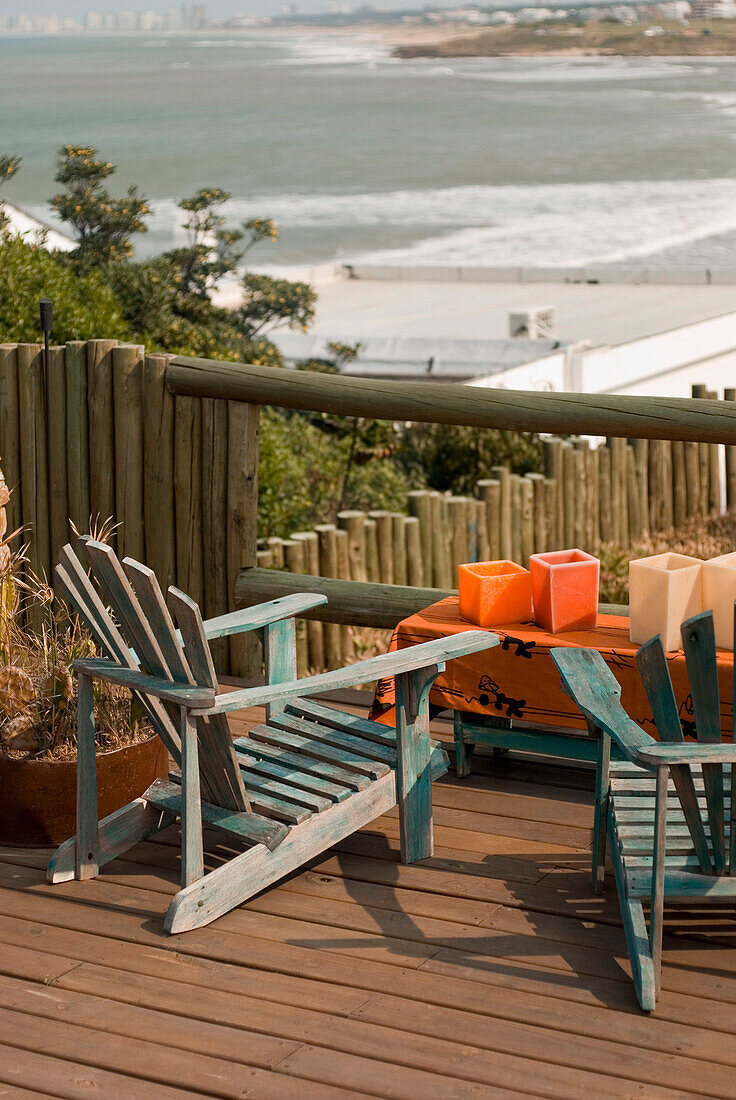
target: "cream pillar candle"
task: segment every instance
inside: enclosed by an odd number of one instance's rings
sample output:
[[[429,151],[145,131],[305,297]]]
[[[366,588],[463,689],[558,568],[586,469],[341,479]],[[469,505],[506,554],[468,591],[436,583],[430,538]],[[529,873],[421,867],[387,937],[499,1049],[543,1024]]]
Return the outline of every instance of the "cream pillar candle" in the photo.
[[[632,643],[643,644],[657,634],[661,635],[665,651],[673,651],[681,648],[680,626],[683,621],[700,612],[703,606],[703,562],[699,559],[675,553],[666,553],[631,561],[629,567],[630,621],[630,636]]]
[[[730,553],[706,561],[703,566],[703,610],[713,610],[716,646],[732,651],[734,647],[734,602],[736,598],[736,553]]]

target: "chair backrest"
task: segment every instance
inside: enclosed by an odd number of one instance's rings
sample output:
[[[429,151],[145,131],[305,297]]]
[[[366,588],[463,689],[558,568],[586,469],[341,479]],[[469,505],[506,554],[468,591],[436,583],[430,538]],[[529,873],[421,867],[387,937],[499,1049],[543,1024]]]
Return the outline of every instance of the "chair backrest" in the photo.
[[[136,560],[125,558],[122,565],[110,546],[88,538],[83,542],[92,580],[69,544],[62,549],[56,571],[57,587],[82,619],[106,657],[122,667],[139,669],[152,676],[177,683],[211,687],[217,687],[215,671],[199,608],[191,599],[177,589],[169,588],[169,606],[180,628],[178,633],[154,573]],[[250,809],[225,715],[198,719],[199,763],[203,799],[227,809],[241,811]],[[144,710],[177,763],[181,760],[177,709],[141,692],[136,694]]]
[[[703,870],[717,875],[736,872],[734,820],[729,813],[730,828],[727,839],[724,791],[726,772],[723,763],[704,763],[702,767],[702,780],[687,763],[671,769],[678,797]],[[700,743],[721,743],[721,725],[717,657],[712,612],[707,611],[684,622],[681,629],[696,736]],[[661,637],[657,635],[637,651],[637,661],[658,732],[660,741],[683,742],[685,738]],[[701,853],[708,831],[710,836],[708,865]],[[728,774],[731,793],[734,784]]]

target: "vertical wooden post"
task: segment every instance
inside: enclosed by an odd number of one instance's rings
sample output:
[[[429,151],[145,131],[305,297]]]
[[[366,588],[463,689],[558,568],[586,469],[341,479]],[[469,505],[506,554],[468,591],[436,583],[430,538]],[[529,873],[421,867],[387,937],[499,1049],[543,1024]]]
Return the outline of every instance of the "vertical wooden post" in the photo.
[[[574,504],[574,536],[571,546],[582,547],[586,542],[586,517],[587,497],[585,479],[586,471],[585,456],[582,450],[575,446],[572,453],[575,490],[573,494]]]
[[[285,560],[284,541],[278,537],[270,537],[265,540],[267,547],[271,550],[272,558],[272,567],[278,569],[284,568]]]
[[[115,444],[114,482],[116,502],[115,512],[118,525],[118,556],[129,556],[141,562],[145,554],[143,480],[144,441],[143,436],[143,368],[145,348],[133,345],[115,347],[111,352],[113,385]]]
[[[89,465],[90,511],[93,522],[102,522],[109,518],[115,518],[116,501],[115,484],[114,423],[114,407],[112,361],[112,349],[117,346],[118,340],[92,340],[87,342],[87,395],[89,419],[89,453],[92,460]],[[116,546],[117,540],[114,532],[110,540],[112,547]]]
[[[429,492],[425,490],[415,490],[408,494],[409,513],[418,519],[420,530],[420,541],[422,561],[422,570],[426,583],[430,583],[433,573],[432,544],[431,515],[429,499]]]
[[[391,513],[392,528],[394,575],[394,583],[407,585],[407,551],[405,527],[405,516],[399,513]]]
[[[561,448],[561,458],[562,482],[561,486],[563,511],[563,534],[564,548],[571,548],[575,546],[576,537],[575,524],[576,509],[575,504],[577,489],[576,482],[575,453],[570,443],[564,442]]]
[[[465,505],[466,543],[467,562],[474,562],[480,560],[480,556],[478,550],[478,518],[474,498],[464,497]]]
[[[181,885],[183,889],[202,878],[204,873],[200,785],[196,723],[185,707],[180,707],[180,730],[182,750],[182,803],[181,826],[182,842],[181,865]]]
[[[258,478],[260,406],[251,403],[228,401],[228,482],[227,505],[227,568],[228,606],[233,609],[235,585],[240,568],[255,565],[258,515]],[[230,658],[232,675],[245,677],[254,675],[260,665],[257,640],[249,633],[230,639]]]
[[[485,479],[477,483],[478,492],[486,504],[488,526],[489,560],[499,560],[501,556],[501,486],[499,480]],[[446,587],[453,587],[451,584]]]
[[[547,551],[549,541],[547,527],[547,503],[546,484],[544,475],[540,473],[527,473],[526,480],[532,484],[533,502],[533,518],[534,524],[533,553],[543,553]]]
[[[629,444],[626,448],[627,480],[627,510],[629,526],[626,545],[630,546],[634,542],[638,541],[641,537],[642,531],[639,488],[636,471],[636,462],[633,448]]]
[[[175,498],[177,586],[201,606],[204,601],[204,591],[202,519],[202,404],[200,398],[176,396],[175,404],[174,486]]]
[[[685,443],[681,441],[672,441],[672,473],[673,495],[673,522],[676,527],[684,523],[687,516],[687,482],[685,458]]]
[[[545,487],[546,515],[547,530],[548,534],[545,547],[545,552],[559,547],[560,541],[557,529],[558,503],[558,487],[555,479],[545,477],[544,481]]]
[[[634,451],[637,481],[639,488],[640,511],[642,535],[646,537],[649,533],[650,502],[649,497],[649,440],[634,439],[630,442]]]
[[[10,499],[5,507],[6,511],[8,534],[14,531],[22,525],[22,505],[20,485],[20,433],[17,355],[15,344],[1,344],[0,349],[0,456],[6,483],[11,492]]]
[[[720,513],[722,508],[721,468],[720,463],[720,445],[711,443],[708,447],[709,481],[708,510],[712,512]],[[717,400],[718,396],[717,392],[708,390],[706,394],[707,399]]]
[[[43,350],[38,344],[19,344],[17,350],[20,439],[20,466],[23,521],[29,545],[28,564],[31,571],[39,578],[51,579],[51,571],[46,434],[43,393]],[[30,607],[30,625],[38,630],[43,622],[43,609],[34,600]]]
[[[338,578],[336,528],[331,523],[315,527],[319,543],[319,576]],[[324,630],[325,659],[328,669],[340,668],[342,662],[342,641],[340,628],[337,624],[325,623]]]
[[[726,500],[727,508],[730,509],[736,507],[736,446],[728,445],[725,448]],[[736,401],[736,388],[724,388],[724,400],[729,401]]]
[[[49,348],[49,484],[51,517],[50,546],[51,566],[52,574],[60,551],[69,539],[69,510],[67,464],[66,416],[65,347]]]
[[[77,785],[76,808],[77,820],[75,846],[75,877],[80,880],[94,878],[98,872],[98,811],[93,683],[90,677],[80,673],[78,680],[77,715]]]
[[[347,532],[348,538],[348,556],[350,568],[350,579],[361,582],[367,581],[366,556],[366,549],[365,514],[356,510],[348,510],[337,513],[337,519],[339,527]]]
[[[470,504],[474,507],[476,515],[477,547],[476,552],[478,561],[485,561],[489,560],[490,555],[488,535],[488,528],[487,507],[484,500],[471,500]]]
[[[611,493],[611,451],[606,445],[598,447],[599,477],[600,529],[601,542],[608,543],[615,539],[612,518]]]
[[[90,526],[90,500],[89,419],[87,392],[87,343],[78,341],[67,343],[65,351],[66,452],[67,456],[67,482],[69,519],[80,533],[88,533]]]
[[[573,441],[573,446],[576,452],[576,471],[579,478],[577,499],[576,522],[578,529],[578,538],[575,545],[590,551],[593,545],[593,496],[591,486],[589,463],[590,444],[587,439],[578,438]]]
[[[444,499],[439,492],[432,491],[429,498],[433,547],[432,557],[433,565],[433,583],[436,587],[445,588],[453,588],[450,559],[449,531],[445,517]]]
[[[378,526],[376,521],[369,517],[365,519],[365,543],[366,557],[365,564],[367,580],[373,583],[380,582],[381,578],[379,556],[378,533]]]
[[[527,477],[518,477],[518,483],[521,505],[521,564],[528,567],[530,557],[534,550],[534,506],[533,485]]]
[[[550,532],[554,531],[554,540],[549,547],[550,550],[563,548],[564,536],[564,512],[563,489],[562,452],[562,440],[555,438],[543,440],[543,447],[545,474],[547,478],[554,481],[555,485],[553,502],[548,501],[548,513],[550,525]]]
[[[453,567],[456,571],[458,564],[466,564],[469,560],[467,520],[466,522],[467,509],[465,497],[451,495],[448,499],[448,513],[451,538]]]
[[[406,547],[407,571],[407,585],[423,588],[425,582],[420,537],[420,520],[416,517],[405,517],[404,524]]]
[[[350,537],[348,531],[344,528],[338,528],[335,532],[337,578],[348,580],[353,579],[353,564],[350,557]],[[352,631],[349,626],[341,626],[340,630],[342,654],[341,663],[345,663],[355,659],[355,646]]]
[[[626,440],[619,437],[613,437],[607,441],[611,452],[611,503],[613,532],[616,542],[624,547],[628,541],[627,481],[626,458]]]
[[[685,442],[686,490],[686,513],[687,519],[698,514],[700,505],[700,450],[698,442]]]
[[[710,473],[710,464],[709,445],[705,443],[698,443],[699,463],[699,485],[698,514],[703,515],[708,513],[710,491],[709,487]],[[693,384],[691,388],[691,396],[695,399],[706,399],[708,394],[707,386],[703,384]]]
[[[393,552],[393,544],[391,514],[384,510],[371,510],[368,518],[375,521],[378,547],[379,580],[384,583],[394,583]]]
[[[176,542],[174,472],[174,449],[175,399],[166,386],[166,372],[169,356],[151,355],[145,358],[143,373],[144,534],[146,563],[155,573],[164,592],[176,582]],[[220,610],[227,610],[227,603]]]
[[[228,406],[224,400],[202,399],[202,498],[204,607],[207,618],[227,613],[228,608],[227,551],[228,432]],[[209,643],[217,671],[226,675],[230,669],[230,655],[228,639],[219,639]]]
[[[306,624],[307,630],[309,661],[308,667],[315,671],[321,671],[325,669],[325,656],[323,624],[320,622],[308,620]],[[320,576],[319,559],[319,543],[317,533],[312,531],[310,532],[297,532],[292,534],[292,540],[301,542],[304,548],[304,564],[305,572],[314,576]]]
[[[513,537],[512,526],[511,479],[510,471],[506,467],[500,466],[493,466],[490,472],[490,477],[498,481],[500,488],[499,514],[500,518],[499,531],[500,539],[499,555],[501,559],[508,560],[512,558],[512,541]]]

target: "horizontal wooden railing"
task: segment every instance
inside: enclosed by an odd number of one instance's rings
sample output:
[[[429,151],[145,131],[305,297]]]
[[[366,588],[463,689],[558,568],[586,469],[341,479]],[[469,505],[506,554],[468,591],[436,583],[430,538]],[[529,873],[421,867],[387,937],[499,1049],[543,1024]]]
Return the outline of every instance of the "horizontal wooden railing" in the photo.
[[[383,381],[176,356],[167,369],[167,384],[174,394],[232,400],[357,417],[449,424],[532,432],[674,440],[736,444],[736,403],[699,399],[503,390],[440,383]]]

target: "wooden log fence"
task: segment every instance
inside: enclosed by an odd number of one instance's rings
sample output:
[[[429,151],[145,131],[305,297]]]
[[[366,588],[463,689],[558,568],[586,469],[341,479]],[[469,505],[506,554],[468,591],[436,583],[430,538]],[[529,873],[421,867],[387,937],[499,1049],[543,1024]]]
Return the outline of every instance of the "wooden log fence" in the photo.
[[[467,497],[420,489],[409,493],[404,511],[342,511],[311,530],[256,542],[259,407],[250,391],[258,378],[263,384],[261,399],[299,408],[318,405],[315,387],[332,386],[341,412],[357,405],[371,389],[340,378],[297,379],[297,398],[282,395],[287,373],[176,359],[110,340],[93,340],[51,349],[51,435],[46,439],[43,409],[43,352],[38,344],[0,344],[0,455],[12,496],[8,511],[9,528],[25,526],[34,574],[49,577],[63,541],[109,517],[118,525],[113,536],[120,553],[145,560],[156,572],[164,587],[174,583],[192,595],[210,617],[235,607],[238,575],[246,564],[349,583],[376,583],[450,592],[455,586],[459,563],[502,557],[526,563],[532,553],[575,546],[594,552],[606,541],[626,548],[685,519],[736,505],[736,389],[727,391],[718,417],[708,389],[697,389],[689,416],[686,401],[663,400],[653,426],[634,411],[637,399],[605,399],[605,416],[637,437],[618,434],[598,445],[577,437],[543,439],[543,470],[520,474],[498,465]],[[352,627],[314,620],[300,629],[297,641],[300,668],[334,667],[361,654],[370,643]],[[497,415],[500,423],[539,414],[539,395],[529,395],[529,410],[518,411],[513,392],[472,391],[483,416]],[[255,639],[248,635],[218,647],[219,670],[239,676],[254,672],[259,660]],[[403,391],[389,387],[380,416],[414,412],[416,420],[447,419],[433,401],[431,412],[420,404],[416,384]],[[454,422],[479,423],[483,418],[458,387],[443,387],[454,392]],[[548,395],[551,423],[566,423],[573,395]],[[591,399],[578,422],[587,429],[602,416]],[[663,422],[671,427],[672,439],[662,438]]]

